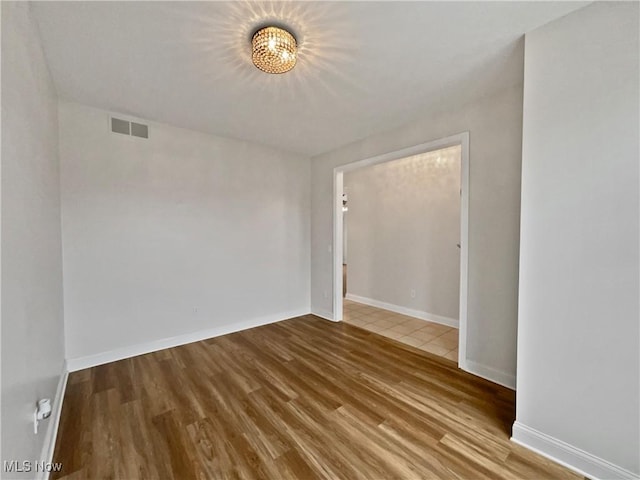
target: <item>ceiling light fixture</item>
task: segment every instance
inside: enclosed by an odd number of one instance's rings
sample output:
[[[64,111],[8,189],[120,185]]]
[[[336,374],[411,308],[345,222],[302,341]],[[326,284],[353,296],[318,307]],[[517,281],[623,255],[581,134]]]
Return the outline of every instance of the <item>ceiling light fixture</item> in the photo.
[[[296,65],[297,45],[295,37],[289,32],[281,28],[271,26],[260,29],[256,32],[252,39],[252,59],[255,66],[259,69],[267,73],[274,74],[279,74],[284,73],[292,69]]]

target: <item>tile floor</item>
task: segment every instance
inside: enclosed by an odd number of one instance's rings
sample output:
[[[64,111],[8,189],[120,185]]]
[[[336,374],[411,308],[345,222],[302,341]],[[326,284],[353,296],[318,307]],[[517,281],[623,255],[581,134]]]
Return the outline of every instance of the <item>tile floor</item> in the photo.
[[[435,323],[430,322],[344,299],[343,321],[429,352],[457,362],[458,356],[458,329]]]

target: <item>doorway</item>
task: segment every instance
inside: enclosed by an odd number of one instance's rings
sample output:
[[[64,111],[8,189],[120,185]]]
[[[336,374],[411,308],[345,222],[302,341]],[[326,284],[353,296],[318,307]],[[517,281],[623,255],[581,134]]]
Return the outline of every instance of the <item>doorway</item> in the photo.
[[[457,345],[457,351],[449,350],[448,359],[454,360],[453,356],[457,356],[458,365],[465,369],[467,326],[466,322],[467,304],[468,210],[469,133],[465,132],[460,134],[345,165],[334,168],[334,243],[333,247],[334,265],[334,319],[338,321],[343,320],[343,305],[347,305],[347,320],[351,322],[350,315],[363,315],[365,311],[378,318],[389,316],[379,322],[378,328],[385,322],[402,321],[408,323],[403,326],[398,325],[395,329],[402,332],[411,326],[422,329],[424,319],[433,322],[428,327],[440,334],[446,330],[447,335],[439,339],[451,341],[454,335],[459,338],[453,340]],[[458,321],[444,316],[432,315],[426,317],[416,310],[400,307],[395,303],[386,303],[350,294],[345,298],[345,270],[348,277],[345,235],[345,216],[352,207],[349,194],[345,197],[345,174],[353,175],[356,170],[398,160],[395,164],[399,165],[416,160],[430,158],[440,158],[439,151],[445,152],[454,150],[459,153],[460,191],[459,259],[460,265],[459,278]],[[419,340],[407,335],[401,341],[417,347]],[[415,332],[424,334],[426,338],[428,328],[424,328],[425,332]],[[393,337],[394,332],[390,332],[386,335]],[[415,297],[413,289],[410,294]],[[458,330],[451,328],[457,326]]]

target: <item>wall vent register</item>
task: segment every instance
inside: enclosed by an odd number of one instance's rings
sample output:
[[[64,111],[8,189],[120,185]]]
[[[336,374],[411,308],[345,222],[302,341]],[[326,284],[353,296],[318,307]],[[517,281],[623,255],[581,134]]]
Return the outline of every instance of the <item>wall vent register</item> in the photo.
[[[148,138],[148,126],[146,125],[134,122],[131,122],[113,117],[111,117],[111,132],[116,133],[134,136],[142,138]]]

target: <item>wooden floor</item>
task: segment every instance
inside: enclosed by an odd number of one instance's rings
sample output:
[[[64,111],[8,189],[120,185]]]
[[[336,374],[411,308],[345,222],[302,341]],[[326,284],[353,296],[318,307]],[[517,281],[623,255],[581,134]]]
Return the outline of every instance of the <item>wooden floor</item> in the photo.
[[[307,316],[117,362],[70,374],[53,461],[64,463],[63,471],[51,478],[188,479],[260,478],[265,479],[410,479],[417,478],[516,479],[577,478],[573,473],[509,441],[514,414],[514,395],[511,391],[458,370],[455,363],[344,323],[334,323]]]

